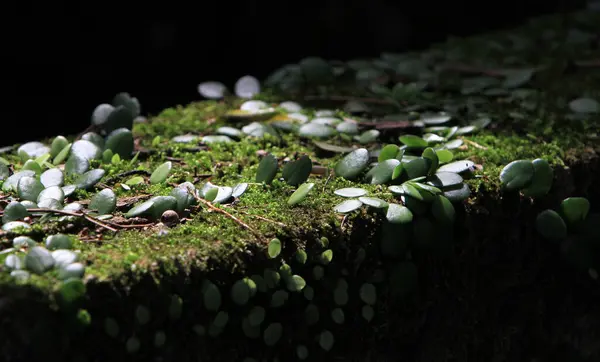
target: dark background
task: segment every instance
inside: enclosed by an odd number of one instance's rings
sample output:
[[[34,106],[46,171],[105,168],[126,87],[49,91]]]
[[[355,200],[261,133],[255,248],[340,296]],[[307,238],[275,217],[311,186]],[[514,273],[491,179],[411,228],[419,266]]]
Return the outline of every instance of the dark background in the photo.
[[[140,99],[143,114],[155,114],[166,107],[198,100],[197,83],[208,80],[219,80],[231,86],[241,75],[250,74],[262,79],[277,67],[311,55],[340,60],[376,56],[382,51],[401,51],[424,47],[452,35],[462,36],[520,24],[533,16],[582,8],[584,0],[437,1],[335,0],[272,3],[256,0],[242,2],[210,1],[183,2],[179,1],[157,2],[85,2],[81,4],[20,2],[3,11],[3,57],[6,61],[4,86],[8,95],[4,100],[2,123],[11,126],[12,132],[3,132],[1,144],[6,145],[58,135],[78,133],[88,125],[91,113],[97,104],[110,101],[117,92],[126,91]]]

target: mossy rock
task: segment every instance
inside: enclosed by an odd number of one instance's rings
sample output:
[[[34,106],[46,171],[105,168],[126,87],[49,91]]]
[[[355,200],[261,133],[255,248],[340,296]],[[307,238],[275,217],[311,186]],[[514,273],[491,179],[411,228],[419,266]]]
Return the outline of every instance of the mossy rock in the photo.
[[[320,119],[318,124],[332,128],[332,139],[316,143],[293,133],[304,117],[282,114],[276,103],[289,98],[290,84],[274,86],[255,97],[273,105],[275,116],[252,125],[251,132],[229,142],[170,141],[185,134],[217,134],[220,127],[249,126],[229,116],[244,100],[204,101],[169,109],[143,123],[134,122],[135,158],[89,159],[86,168],[105,170],[103,177],[85,189],[70,188],[66,200],[36,201],[66,211],[58,215],[29,202],[31,228],[5,228],[0,233],[0,311],[2,318],[1,361],[86,360],[178,360],[189,361],[298,360],[299,356],[313,360],[400,360],[423,361],[478,360],[521,361],[561,356],[562,360],[599,360],[600,317],[598,283],[585,272],[568,266],[557,247],[536,234],[536,215],[570,196],[586,197],[595,213],[600,205],[599,116],[590,101],[576,99],[600,99],[600,72],[591,60],[598,39],[585,37],[600,20],[599,14],[572,14],[568,23],[577,30],[562,29],[562,16],[543,17],[515,30],[451,41],[418,54],[383,56],[380,63],[401,62],[396,75],[407,84],[361,88],[370,75],[359,62],[349,63],[358,81],[335,83],[341,97],[311,96],[318,103],[304,105],[303,114]],[[436,143],[435,127],[444,120],[443,110],[464,115],[444,144],[455,160],[469,160],[475,169],[462,176],[471,193],[466,201],[454,202],[450,218],[448,200],[431,218],[428,208],[415,213],[412,224],[384,228],[386,213],[377,210],[400,200],[384,186],[335,176],[332,171],[345,154],[360,146],[369,149],[374,162],[382,145],[398,143],[399,134],[414,133]],[[503,190],[499,176],[504,166],[516,159],[546,159],[554,170],[554,184],[547,194],[533,199],[515,191]],[[283,165],[307,155],[312,162],[312,191],[291,206],[287,201],[303,178],[290,185],[280,176],[267,183],[255,183],[257,167],[266,153],[274,156],[279,176]],[[24,234],[38,244],[58,233],[72,236],[72,252],[39,261],[53,268],[37,275],[18,268],[30,244],[13,239]],[[381,123],[364,122],[380,131],[355,136],[334,125],[356,119],[339,100],[346,93],[366,95],[350,99],[371,109],[364,117],[383,118]],[[333,191],[354,186],[366,190],[370,198],[357,210],[341,216],[332,211],[343,199]],[[112,188],[118,200],[112,217],[87,213],[86,206],[101,189]],[[29,155],[13,151],[1,157],[17,171],[23,169]],[[285,70],[272,83],[311,69],[312,61]],[[2,192],[2,199],[19,201],[14,177]],[[417,142],[401,155],[382,155],[409,162],[423,142]],[[171,166],[155,183],[148,180],[156,168],[169,160]],[[448,152],[424,152],[431,161],[447,160]],[[564,38],[559,59],[548,44]],[[419,73],[428,84],[424,88],[409,78]],[[65,175],[63,190],[77,180],[77,175]],[[42,155],[35,160],[42,169],[52,165]],[[128,218],[127,211],[144,202],[149,203]],[[408,238],[393,245],[394,234]],[[374,104],[368,104],[374,93],[382,97]],[[191,190],[187,197],[173,188]]]

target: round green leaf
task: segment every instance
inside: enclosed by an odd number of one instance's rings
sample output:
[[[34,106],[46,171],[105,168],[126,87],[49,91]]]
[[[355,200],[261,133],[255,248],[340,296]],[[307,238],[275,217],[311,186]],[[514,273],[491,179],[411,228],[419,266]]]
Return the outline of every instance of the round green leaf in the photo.
[[[378,162],[381,162],[390,159],[395,159],[398,155],[399,151],[400,151],[398,146],[394,144],[387,144],[380,152],[378,158]]]
[[[268,249],[268,254],[271,259],[275,258],[280,254],[282,246],[280,240],[276,238],[274,238],[269,242]]]
[[[18,191],[18,184],[21,178],[26,177],[33,177],[35,176],[35,172],[30,170],[24,170],[26,171],[22,171],[16,172],[5,180],[2,186],[2,190],[6,192],[14,191]]]
[[[125,216],[128,218],[151,214],[154,203],[153,201],[148,200],[137,205],[130,209]]]
[[[257,183],[263,183],[270,184],[274,179],[278,169],[278,163],[276,158],[271,154],[267,154],[260,162],[257,170],[256,179],[255,179]]]
[[[100,148],[101,149],[105,148],[104,147],[105,141],[103,137],[98,134],[94,132],[88,132],[84,134],[81,137],[82,140],[86,140],[94,144]]]
[[[60,169],[56,168],[50,168],[41,174],[40,179],[41,183],[47,188],[53,186],[62,186],[64,181],[64,177],[63,173]]]
[[[369,151],[364,148],[360,148],[353,151],[344,157],[341,161],[336,164],[334,171],[337,176],[342,177],[348,180],[352,180],[365,170],[369,163]]]
[[[64,148],[69,144],[68,140],[63,136],[59,135],[59,136],[55,137],[51,145],[50,154],[52,158],[55,158],[61,151]]]
[[[569,107],[573,112],[580,113],[589,114],[596,113],[600,113],[600,103],[594,99],[588,98],[580,98],[573,100],[569,103]]]
[[[459,160],[461,161],[456,161],[443,165],[438,168],[437,172],[445,172],[458,173],[458,174],[469,171],[473,169],[475,164],[472,161],[468,160]]]
[[[461,184],[463,182],[463,178],[459,174],[451,172],[439,172],[434,175],[428,179],[427,183],[433,186],[440,188],[447,188],[454,187]]]
[[[384,184],[391,181],[394,170],[399,164],[400,166],[400,161],[396,159],[389,159],[379,163],[375,166],[367,173],[365,177],[365,181],[372,184]]]
[[[523,194],[530,197],[539,197],[544,195],[548,193],[551,189],[554,175],[552,167],[550,166],[548,162],[542,159],[536,159],[532,162],[534,169],[534,173],[530,183],[526,188],[522,190]]]
[[[65,173],[68,175],[83,174],[89,169],[90,165],[88,159],[72,154],[68,159],[65,165]]]
[[[299,136],[309,138],[328,138],[332,136],[336,133],[335,129],[329,126],[316,123],[309,123],[301,125],[298,131]]]
[[[405,145],[412,148],[424,148],[428,146],[428,142],[422,138],[414,135],[405,135],[399,137],[400,142],[401,142]]]
[[[156,168],[153,172],[150,177],[150,183],[152,184],[156,184],[164,182],[168,177],[172,167],[172,165],[171,161],[167,161]]]
[[[212,99],[220,99],[224,97],[224,95],[227,91],[227,87],[223,83],[214,81],[209,81],[198,84],[198,91],[203,98]]]
[[[375,142],[380,134],[380,131],[376,130],[369,130],[364,132],[359,136],[354,137],[359,143],[364,144]]]
[[[422,156],[422,157],[431,161],[429,170],[427,174],[429,175],[433,175],[436,171],[439,165],[439,159],[436,152],[431,148],[429,147],[423,151]]]
[[[22,220],[30,214],[25,207],[20,202],[12,201],[5,207],[4,212],[2,218],[2,223],[7,223],[13,221]]]
[[[442,223],[450,224],[454,222],[455,216],[455,211],[454,207],[450,201],[445,197],[441,195],[436,195],[434,200],[432,204],[432,213],[435,219]]]
[[[358,197],[363,196],[367,194],[367,190],[360,188],[341,188],[343,189],[338,189],[334,191],[334,195],[335,194],[339,196],[351,198],[354,197]]]
[[[339,213],[349,213],[358,209],[362,206],[362,202],[358,200],[350,199],[352,200],[347,200],[339,204],[334,207],[334,211],[338,212]]]
[[[98,211],[99,214],[111,214],[116,209],[116,205],[117,199],[115,194],[112,189],[106,188],[97,193],[92,199],[90,203],[89,207]]]
[[[118,128],[113,131],[107,136],[105,145],[105,149],[110,149],[114,154],[118,154],[122,159],[126,159],[130,158],[133,152],[134,148],[134,141],[132,132],[126,128]]]
[[[302,155],[298,160],[287,163],[283,168],[282,172],[282,176],[288,184],[293,186],[297,186],[305,182],[308,178],[312,170],[312,162],[307,155]]]
[[[73,245],[73,242],[70,236],[63,234],[57,234],[51,235],[46,238],[45,244],[47,249],[50,250],[67,249],[71,249]]]
[[[588,214],[590,207],[590,203],[586,198],[580,197],[570,197],[563,200],[561,204],[560,209],[561,213],[569,225],[575,225],[585,220]]]
[[[24,263],[26,268],[30,271],[37,274],[42,274],[47,271],[51,269],[54,265],[55,261],[51,254],[46,248],[38,246],[33,246],[26,255],[24,259]]]
[[[296,191],[292,194],[288,200],[288,205],[295,205],[299,203],[304,200],[307,195],[314,186],[314,183],[305,183],[301,185],[300,185]]]
[[[271,323],[265,330],[263,334],[263,339],[265,344],[270,347],[274,346],[280,339],[282,335],[283,331],[283,327],[281,323]]]
[[[287,289],[292,292],[299,292],[303,290],[306,285],[305,281],[301,276],[297,275],[292,275],[291,277],[286,280]]]
[[[407,207],[398,204],[390,203],[387,210],[386,218],[390,223],[395,224],[406,224],[411,222],[413,218],[412,212]]]
[[[529,185],[534,175],[535,170],[531,161],[527,160],[517,160],[511,162],[503,168],[500,174],[500,179],[506,190],[516,190],[521,189]]]
[[[385,201],[381,199],[372,197],[363,197],[365,196],[357,198],[359,201],[368,206],[372,207],[376,209],[383,209],[388,207],[388,203]]]
[[[340,308],[336,308],[332,310],[331,315],[333,321],[338,324],[343,324],[345,320],[345,316],[343,310]]]
[[[249,301],[250,297],[250,289],[247,284],[245,280],[237,280],[233,285],[231,289],[231,297],[234,302],[238,305],[245,305]]]
[[[21,199],[36,202],[37,198],[40,193],[44,188],[43,184],[36,178],[30,176],[26,176],[21,178],[18,182],[17,188],[18,194]]]
[[[326,330],[319,334],[318,340],[320,347],[326,351],[330,351],[333,347],[335,340],[333,335],[330,331]]]
[[[59,289],[58,294],[58,299],[62,305],[69,307],[72,306],[78,302],[85,296],[86,290],[85,285],[81,279],[77,278],[70,278],[63,281]]]
[[[363,302],[369,305],[373,305],[376,303],[377,299],[377,293],[376,289],[374,285],[369,283],[363,283],[360,288],[359,293],[360,297]]]
[[[46,188],[40,192],[37,199],[37,203],[39,204],[45,199],[53,199],[57,201],[62,203],[64,199],[64,192],[61,187],[57,186],[53,186]]]
[[[260,82],[254,77],[250,75],[245,75],[237,80],[234,86],[234,90],[235,94],[239,97],[248,99],[252,97],[260,92]]]
[[[90,188],[99,182],[105,174],[105,170],[101,169],[95,169],[88,171],[81,175],[76,179],[75,184],[79,189],[86,189]]]
[[[567,227],[564,221],[560,215],[556,212],[548,209],[539,213],[536,219],[536,228],[538,232],[545,238],[549,240],[558,241],[566,237],[567,235]]]
[[[219,290],[216,285],[209,281],[205,281],[202,289],[204,306],[208,310],[213,312],[218,310],[221,304],[221,294]]]
[[[458,202],[463,201],[469,198],[470,194],[470,189],[467,183],[461,183],[460,187],[445,189],[442,194],[452,202]]]
[[[100,159],[102,155],[102,150],[98,146],[91,142],[86,140],[78,140],[73,143],[71,147],[71,154],[82,159],[90,160],[95,159]]]
[[[402,164],[403,172],[406,176],[408,180],[412,180],[417,178],[422,177],[427,175],[431,167],[431,161],[428,159],[419,157]]]

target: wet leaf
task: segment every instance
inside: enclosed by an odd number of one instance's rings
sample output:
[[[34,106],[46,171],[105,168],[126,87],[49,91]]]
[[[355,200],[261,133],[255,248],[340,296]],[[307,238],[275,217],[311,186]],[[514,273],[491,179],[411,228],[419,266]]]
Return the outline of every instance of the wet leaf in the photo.
[[[361,188],[341,188],[343,189],[338,189],[334,191],[334,195],[335,194],[339,196],[346,197],[350,198],[363,196],[367,194],[367,191]]]
[[[375,166],[367,173],[365,177],[365,181],[371,184],[384,184],[392,180],[392,176],[396,167],[400,165],[400,161],[396,159],[390,159],[379,163]]]
[[[387,210],[386,218],[390,223],[395,224],[405,224],[410,223],[413,219],[413,215],[411,211],[406,207],[398,204],[390,203]]]
[[[369,152],[365,148],[361,148],[351,152],[347,155],[340,161],[336,165],[334,169],[336,176],[342,177],[348,180],[354,179],[358,176],[365,170],[369,163]]]
[[[86,189],[90,188],[95,185],[101,180],[105,173],[104,169],[95,169],[88,171],[81,175],[76,179],[75,184],[79,189]]]
[[[102,215],[107,214],[111,214],[116,208],[117,199],[115,193],[111,189],[107,188],[97,193],[91,200],[89,207],[98,211],[98,213]]]
[[[536,159],[532,162],[534,169],[534,173],[532,178],[528,186],[524,189],[522,191],[525,196],[534,197],[539,197],[547,194],[550,190],[552,186],[554,173],[552,168],[546,160],[540,159]]]
[[[288,184],[293,186],[297,186],[305,182],[308,178],[311,172],[312,168],[312,160],[306,155],[302,155],[298,160],[289,162],[284,166],[282,172],[282,176]]]

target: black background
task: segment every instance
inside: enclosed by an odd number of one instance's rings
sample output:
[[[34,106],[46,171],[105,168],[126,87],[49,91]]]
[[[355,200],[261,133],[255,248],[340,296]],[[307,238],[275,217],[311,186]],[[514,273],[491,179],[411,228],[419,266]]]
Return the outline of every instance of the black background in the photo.
[[[483,1],[410,2],[379,0],[331,0],[275,3],[249,0],[242,2],[210,1],[182,2],[114,2],[48,3],[20,2],[16,5],[6,5],[3,14],[3,47],[5,92],[2,123],[11,126],[11,132],[3,132],[1,144],[6,145],[58,135],[78,133],[88,125],[91,113],[97,104],[110,101],[116,92],[127,91],[140,100],[143,114],[155,114],[166,107],[198,100],[197,83],[208,80],[219,80],[231,86],[239,76],[250,74],[262,79],[277,67],[311,55],[343,60],[360,57],[373,57],[384,51],[400,51],[424,47],[452,35],[461,36],[519,24],[531,16],[580,8],[584,2],[563,0]]]

